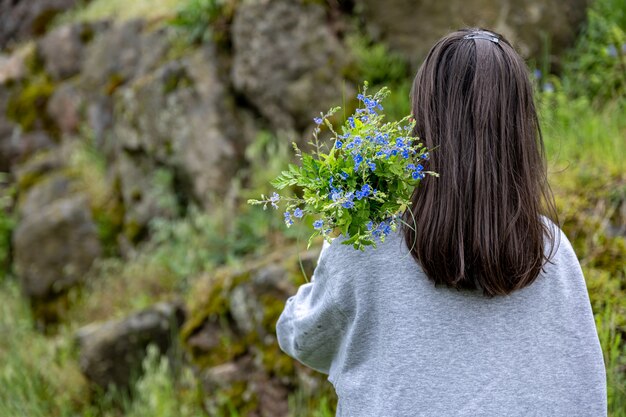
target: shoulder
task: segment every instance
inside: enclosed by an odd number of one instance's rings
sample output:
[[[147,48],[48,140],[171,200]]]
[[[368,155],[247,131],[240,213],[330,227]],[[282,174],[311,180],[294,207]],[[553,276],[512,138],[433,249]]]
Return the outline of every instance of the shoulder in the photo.
[[[376,246],[370,246],[366,247],[362,250],[356,249],[350,244],[343,244],[348,238],[342,235],[333,239],[331,243],[325,243],[320,256],[320,262],[331,266],[333,270],[351,271],[355,271],[369,268],[375,265],[390,259],[397,259],[399,252],[406,247],[399,227],[398,230],[393,232],[386,237],[384,242],[377,242]]]

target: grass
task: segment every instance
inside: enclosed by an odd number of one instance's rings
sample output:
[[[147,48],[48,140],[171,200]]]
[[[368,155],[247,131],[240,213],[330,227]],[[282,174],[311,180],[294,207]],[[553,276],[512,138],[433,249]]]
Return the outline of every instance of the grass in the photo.
[[[81,5],[80,7],[72,9],[58,17],[55,24],[60,25],[68,23],[89,22],[110,19],[122,21],[138,18],[152,20],[156,20],[162,18],[170,18],[175,16],[177,11],[187,1],[183,0],[135,0],[131,1],[125,0],[92,0]]]

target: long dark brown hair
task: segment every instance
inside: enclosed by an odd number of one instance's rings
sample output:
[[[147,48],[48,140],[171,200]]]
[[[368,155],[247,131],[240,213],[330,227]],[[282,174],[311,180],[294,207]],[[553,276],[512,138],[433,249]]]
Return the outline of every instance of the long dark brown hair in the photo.
[[[439,178],[427,176],[413,194],[411,208],[404,213],[404,236],[413,256],[432,281],[459,289],[481,289],[486,296],[505,295],[533,283],[555,246],[555,230],[541,215],[556,221],[556,210],[548,183],[543,141],[533,98],[532,84],[524,61],[501,35],[491,32],[493,39],[489,40],[482,29],[463,29],[445,36],[434,45],[416,75],[411,92],[412,114],[416,121],[414,133],[431,150],[427,168],[440,174]]]

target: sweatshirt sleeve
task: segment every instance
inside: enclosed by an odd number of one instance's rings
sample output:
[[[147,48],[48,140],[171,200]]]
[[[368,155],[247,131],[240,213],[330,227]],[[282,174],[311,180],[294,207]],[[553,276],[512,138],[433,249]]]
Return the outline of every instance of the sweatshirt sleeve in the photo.
[[[276,330],[279,346],[283,352],[307,366],[325,374],[329,374],[331,364],[337,353],[346,330],[347,320],[339,303],[339,299],[335,293],[335,281],[338,277],[333,274],[328,261],[328,253],[330,249],[325,245],[321,253],[311,281],[299,287],[296,294],[287,299],[285,307],[276,324]]]

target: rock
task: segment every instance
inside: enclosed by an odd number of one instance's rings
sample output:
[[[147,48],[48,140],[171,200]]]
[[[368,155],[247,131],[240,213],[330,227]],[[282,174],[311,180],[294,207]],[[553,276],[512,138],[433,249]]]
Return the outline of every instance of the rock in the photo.
[[[120,152],[125,152],[130,160],[147,158],[155,163],[171,167],[180,178],[180,184],[189,184],[190,188],[187,192],[193,199],[207,209],[216,204],[216,199],[225,193],[230,185],[230,180],[240,165],[241,155],[247,140],[242,133],[241,125],[234,110],[234,106],[217,74],[215,53],[211,47],[205,47],[184,60],[170,62],[120,91],[115,107],[115,136]],[[126,176],[120,176],[122,188],[128,188]],[[150,170],[145,170],[145,175],[152,176]],[[135,182],[141,182],[139,172]]]
[[[55,173],[49,175],[35,186],[30,188],[25,195],[20,201],[18,207],[18,214],[20,218],[36,217],[41,209],[51,204],[56,200],[71,196],[76,186],[75,182],[63,174]]]
[[[239,397],[230,400],[251,403],[256,399],[256,406],[253,414],[246,414],[262,417],[285,417],[289,415],[288,398],[289,392],[286,386],[279,381],[258,370],[254,363],[254,358],[248,354],[236,360],[209,368],[201,372],[200,376],[205,392],[212,393],[220,389],[229,389],[229,387],[245,386],[246,387]],[[220,399],[208,394],[204,401],[204,406],[210,415],[220,415]]]
[[[79,24],[62,26],[50,32],[38,42],[38,50],[44,64],[46,70],[55,80],[63,80],[75,75],[80,71],[82,62],[84,45],[93,36],[93,29],[89,24]]]
[[[27,64],[29,60],[33,59],[35,53],[33,44],[30,43],[18,49],[10,55],[4,54],[0,54],[0,86],[2,86],[14,82],[22,80],[27,75]]]
[[[56,148],[38,153],[34,155],[23,163],[14,168],[18,188],[22,193],[29,189],[34,185],[46,177],[46,175],[56,170],[62,169],[65,163],[69,157],[69,153],[67,147],[62,146]]]
[[[0,114],[0,172],[12,172],[17,164],[24,161],[34,154],[42,150],[51,149],[57,145],[47,132],[38,130],[27,132],[23,132],[20,126],[9,121]],[[0,109],[3,107],[0,102]]]
[[[111,92],[129,80],[142,75],[152,70],[159,64],[169,47],[167,28],[154,31],[145,31],[145,23],[141,20],[133,20],[113,25],[98,34],[86,49],[82,70],[82,76],[86,89],[103,89],[107,92]]]
[[[75,6],[79,0],[38,0],[34,1],[24,0],[0,0],[0,49],[5,49],[13,43],[43,34],[54,17],[58,14]]]
[[[295,129],[301,130],[312,124],[312,119],[321,112],[342,102],[342,93],[345,89],[341,74],[348,63],[348,53],[329,28],[323,7],[312,2],[288,0],[265,1],[257,0],[243,3],[239,6],[232,25],[233,58],[232,69],[232,83],[274,127],[289,132]],[[351,95],[352,88],[348,86],[347,96]]]
[[[119,180],[121,187],[121,194],[125,209],[124,216],[124,227],[127,238],[134,242],[142,238],[151,219],[159,217],[174,218],[178,216],[179,210],[171,171],[157,165],[155,161],[145,154],[133,154],[123,151],[116,155],[115,174]]]
[[[80,111],[83,99],[80,93],[74,85],[68,83],[64,83],[57,87],[48,101],[46,110],[51,119],[63,134],[72,134],[77,132],[81,119]]]
[[[20,280],[24,293],[29,297],[39,300],[52,298],[83,281],[85,273],[89,270],[93,262],[102,253],[96,227],[92,218],[90,209],[85,197],[79,195],[57,198],[55,194],[59,185],[51,180],[34,186],[29,192],[27,214],[19,223],[13,234],[14,264],[16,273]],[[32,202],[34,193],[41,197],[41,201]],[[53,187],[54,191],[40,189],[40,187]],[[52,202],[48,202],[51,196],[55,198]]]
[[[206,394],[204,404],[209,415],[220,415],[227,412],[226,405],[218,399],[223,396],[234,401],[231,405],[243,415],[266,416],[287,416],[289,387],[306,386],[317,393],[328,385],[326,380],[282,353],[275,338],[275,325],[288,297],[294,294],[298,285],[304,282],[300,267],[300,259],[307,268],[319,257],[319,249],[306,252],[280,250],[258,261],[246,263],[236,268],[222,268],[198,278],[190,294],[189,304],[190,314],[181,332],[181,338],[192,362],[198,365],[197,374]]]
[[[541,59],[546,35],[550,41],[550,53],[556,55],[572,45],[581,25],[584,21],[589,0],[577,0],[566,2],[555,0],[532,0],[528,1],[512,0],[501,1],[489,0],[416,1],[396,0],[382,2],[375,0],[357,0],[356,4],[362,9],[367,28],[374,39],[386,41],[393,49],[403,54],[417,67],[433,44],[443,35],[462,27],[483,27],[503,34],[525,58]]]
[[[152,344],[158,347],[161,353],[166,354],[176,339],[177,330],[184,320],[184,311],[181,306],[177,304],[164,302],[132,315],[124,319],[89,325],[80,329],[77,333],[79,348],[79,359],[81,370],[90,381],[100,387],[105,389],[113,385],[123,388],[128,387],[133,379],[138,376],[141,371],[142,362],[146,355],[146,348]]]
[[[105,146],[105,139],[106,133],[113,127],[113,103],[111,97],[104,95],[98,95],[94,97],[91,97],[87,106],[87,122],[89,127],[93,133],[96,147],[107,155],[111,155],[111,146]]]

